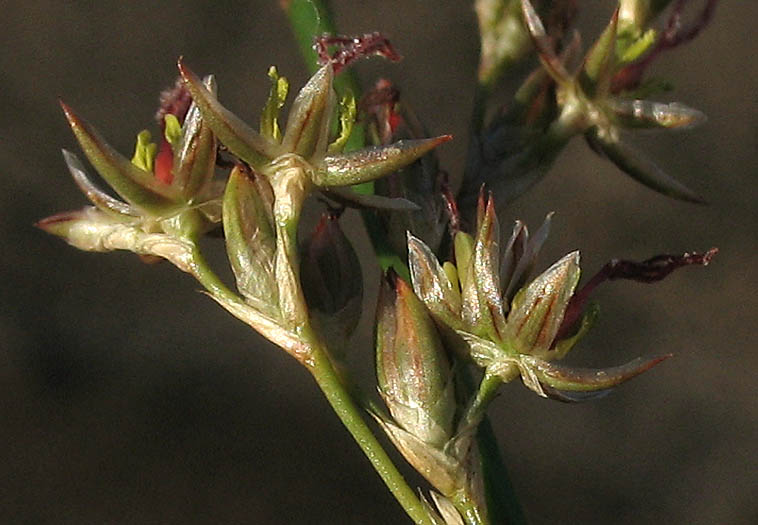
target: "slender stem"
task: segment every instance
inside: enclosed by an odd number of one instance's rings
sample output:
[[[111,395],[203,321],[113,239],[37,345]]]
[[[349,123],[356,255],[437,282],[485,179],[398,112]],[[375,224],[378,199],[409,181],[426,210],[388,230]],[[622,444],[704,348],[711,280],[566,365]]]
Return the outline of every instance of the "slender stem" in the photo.
[[[480,455],[488,510],[490,519],[493,523],[513,525],[525,525],[527,522],[511,481],[499,448],[495,434],[489,419],[485,417],[479,426],[477,434],[477,442]]]
[[[307,337],[311,342],[309,356],[304,362],[333,409],[365,454],[390,491],[411,518],[419,525],[433,525],[432,521],[413,490],[407,483],[374,435],[362,416],[362,412],[340,379],[338,374],[328,356],[326,349],[319,343],[310,329],[301,332],[302,336]],[[223,297],[229,301],[243,303],[240,298],[223,283],[209,266],[199,250],[196,248],[192,251],[191,272],[211,294]]]
[[[489,520],[493,523],[513,525],[525,525],[526,521],[518,499],[516,495],[501,453],[495,433],[485,412],[478,427],[476,436],[478,448],[481,460],[482,473]],[[482,389],[481,383],[476,395],[479,404],[496,391],[494,379],[488,380]],[[473,378],[465,367],[460,367],[461,386],[470,392],[474,390]]]
[[[382,447],[363,418],[361,410],[349,394],[346,388],[340,380],[325,350],[320,345],[315,345],[309,369],[317,383],[335,412],[358,444],[397,501],[401,504],[408,515],[419,525],[433,525],[433,523],[413,490],[404,479]]]
[[[462,493],[451,499],[455,506],[465,521],[466,525],[488,525],[493,522],[481,513],[486,509],[480,509],[481,503],[477,501],[468,494]]]
[[[502,382],[499,376],[485,373],[475,397],[467,409],[463,417],[462,421],[464,421],[466,426],[474,426],[479,424],[482,420],[490,403],[496,396],[498,389]]]

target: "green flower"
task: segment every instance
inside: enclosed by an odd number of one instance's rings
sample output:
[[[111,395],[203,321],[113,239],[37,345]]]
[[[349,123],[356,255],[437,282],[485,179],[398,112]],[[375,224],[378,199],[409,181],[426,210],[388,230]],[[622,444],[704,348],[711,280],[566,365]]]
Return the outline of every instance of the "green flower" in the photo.
[[[448,334],[447,340],[458,352],[485,370],[485,374],[507,382],[520,376],[525,385],[540,395],[566,401],[577,401],[606,393],[614,387],[642,373],[670,355],[645,360],[639,358],[621,366],[602,369],[575,368],[555,363],[567,354],[589,329],[596,316],[597,308],[585,309],[588,293],[604,280],[620,278],[651,282],[661,279],[678,267],[695,264],[707,265],[716,250],[679,256],[659,256],[640,263],[614,260],[577,293],[580,275],[579,252],[569,253],[529,283],[529,275],[550,227],[550,214],[540,229],[531,238],[525,225],[517,221],[501,255],[498,223],[491,196],[486,202],[482,193],[479,200],[477,233],[475,237],[459,231],[455,237],[455,264],[448,262],[441,265],[428,247],[421,240],[409,235],[409,260],[414,290],[437,322]]]
[[[62,102],[62,107],[73,132],[90,163],[121,199],[116,198],[98,188],[90,178],[80,160],[71,152],[63,149],[63,156],[76,183],[95,207],[64,213],[39,221],[38,226],[65,239],[71,244],[85,250],[129,249],[147,255],[136,240],[130,245],[129,237],[135,239],[143,235],[163,234],[193,240],[220,222],[220,199],[222,188],[213,182],[217,146],[215,137],[195,105],[190,103],[189,95],[180,85],[164,93],[158,119],[161,130],[160,146],[151,142],[151,133],[146,130],[139,133],[134,155],[131,161],[119,153],[104,140],[98,131]],[[205,80],[207,89],[215,90],[214,80],[210,77]]]

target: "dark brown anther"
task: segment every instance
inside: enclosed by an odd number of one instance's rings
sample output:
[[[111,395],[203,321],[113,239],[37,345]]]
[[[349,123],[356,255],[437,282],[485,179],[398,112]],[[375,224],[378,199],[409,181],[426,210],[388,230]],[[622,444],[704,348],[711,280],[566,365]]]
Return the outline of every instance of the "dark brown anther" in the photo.
[[[314,49],[318,56],[318,64],[323,65],[331,62],[335,74],[353,62],[362,58],[377,55],[394,62],[401,60],[402,56],[397,53],[387,38],[378,32],[374,32],[352,37],[326,34],[314,39]],[[333,46],[337,49],[330,55],[329,51],[329,46]]]

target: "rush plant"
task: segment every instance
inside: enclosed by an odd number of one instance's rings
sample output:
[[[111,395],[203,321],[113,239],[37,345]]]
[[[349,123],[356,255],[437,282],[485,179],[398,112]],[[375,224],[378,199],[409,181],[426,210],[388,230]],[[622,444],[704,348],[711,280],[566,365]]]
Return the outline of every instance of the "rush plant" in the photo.
[[[668,353],[601,369],[576,368],[561,361],[590,328],[598,312],[588,296],[603,280],[624,279],[653,283],[681,266],[708,264],[716,251],[659,256],[641,262],[613,260],[591,278],[582,280],[579,251],[568,254],[535,276],[538,255],[548,236],[552,214],[533,232],[520,220],[503,232],[497,216],[502,207],[539,181],[571,138],[582,135],[593,150],[639,182],[672,198],[698,203],[703,199],[622,141],[624,131],[684,128],[703,122],[703,114],[682,104],[647,99],[667,89],[666,81],[646,78],[646,67],[662,53],[694,37],[706,25],[716,2],[709,0],[689,25],[681,22],[686,0],[620,0],[603,32],[584,50],[571,25],[577,10],[575,1],[475,0],[482,44],[466,165],[457,194],[434,153],[452,136],[428,137],[421,120],[389,81],[381,80],[365,93],[359,92],[349,64],[371,55],[399,61],[400,55],[380,32],[345,38],[334,33],[327,9],[316,0],[282,1],[313,76],[292,98],[288,82],[273,65],[268,72],[269,96],[257,124],[246,123],[222,105],[213,75],[199,77],[181,57],[177,84],[162,94],[155,140],[149,131],[140,131],[132,158],[115,151],[93,127],[65,103],[60,104],[85,157],[113,192],[98,188],[75,152],[62,151],[71,176],[93,205],[42,219],[37,226],[80,249],[91,251],[129,250],[148,260],[165,260],[193,276],[220,306],[289,354],[311,374],[336,413],[411,520],[419,524],[525,523],[525,518],[510,488],[486,414],[501,385],[518,379],[538,396],[571,403],[598,398],[669,357]],[[343,357],[362,314],[363,279],[359,257],[339,226],[344,207],[359,208],[383,272],[375,316],[376,385],[357,385]],[[223,235],[235,283],[225,283],[207,263],[199,240],[210,234]],[[417,490],[406,482],[374,434],[381,431],[430,486]],[[537,66],[522,79],[505,110],[493,112],[490,96],[535,56]],[[299,231],[303,203],[315,195],[325,204],[325,211],[312,233]],[[286,119],[279,116],[291,97]]]

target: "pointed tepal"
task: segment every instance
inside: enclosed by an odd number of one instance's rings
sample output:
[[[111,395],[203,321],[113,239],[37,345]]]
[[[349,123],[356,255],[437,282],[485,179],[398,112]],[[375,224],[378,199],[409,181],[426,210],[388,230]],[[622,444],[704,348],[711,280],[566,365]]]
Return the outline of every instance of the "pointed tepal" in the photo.
[[[194,103],[199,107],[203,117],[221,142],[234,154],[252,166],[259,167],[282,153],[280,146],[262,136],[243,121],[223,106],[217,99],[203,84],[199,77],[183,64],[181,57],[178,62],[178,67],[183,80],[192,97]]]
[[[109,145],[95,129],[75,113],[71,108],[61,101],[60,103],[71,128],[89,161],[108,184],[128,203],[155,215],[160,215],[173,208],[178,196],[173,188],[156,180],[153,174],[139,168]]]
[[[443,135],[434,138],[415,140],[399,141],[387,146],[373,147],[342,155],[325,157],[322,162],[315,166],[314,183],[319,186],[340,186],[357,184],[374,180],[397,170],[415,161],[439,145],[452,139],[452,135]]]

